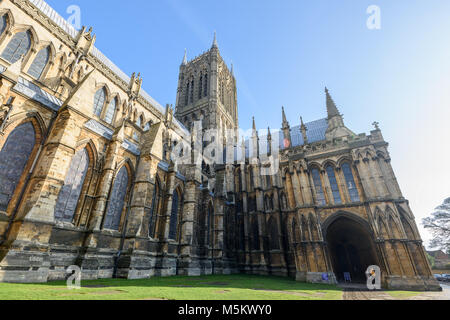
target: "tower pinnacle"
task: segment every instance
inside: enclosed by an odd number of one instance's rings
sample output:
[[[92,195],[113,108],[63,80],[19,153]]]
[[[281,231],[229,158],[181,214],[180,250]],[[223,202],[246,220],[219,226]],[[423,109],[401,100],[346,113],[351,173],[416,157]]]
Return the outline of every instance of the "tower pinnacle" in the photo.
[[[330,119],[336,116],[341,116],[337,108],[335,103],[332,98],[327,88],[325,86],[326,100],[326,104],[328,116],[328,119]]]
[[[217,37],[216,32],[215,30],[214,33],[214,38],[212,46],[212,48],[216,48],[218,49]]]
[[[184,57],[182,63],[182,65],[187,65],[187,49],[185,49]]]

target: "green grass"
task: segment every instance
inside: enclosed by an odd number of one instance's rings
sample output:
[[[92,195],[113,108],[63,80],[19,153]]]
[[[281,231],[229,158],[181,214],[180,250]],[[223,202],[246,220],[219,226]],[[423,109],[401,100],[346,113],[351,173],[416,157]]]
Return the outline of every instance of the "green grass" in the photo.
[[[16,284],[0,283],[0,300],[130,300],[153,299],[186,300],[338,300],[342,299],[342,289],[333,285],[301,283],[288,278],[268,276],[240,275],[214,275],[212,276],[190,277],[179,276],[163,278],[159,277],[141,280],[110,279],[87,281],[81,281],[82,288],[77,290],[69,290],[64,281],[53,282],[45,284]]]

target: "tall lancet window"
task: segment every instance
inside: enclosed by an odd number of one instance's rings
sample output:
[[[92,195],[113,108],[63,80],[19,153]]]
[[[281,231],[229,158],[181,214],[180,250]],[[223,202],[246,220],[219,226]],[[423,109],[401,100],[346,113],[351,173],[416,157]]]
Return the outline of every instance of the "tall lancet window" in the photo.
[[[126,167],[122,166],[115,179],[113,187],[109,198],[107,210],[103,227],[106,229],[117,230],[119,229],[122,214],[124,210],[125,204],[125,200],[128,187],[129,179],[128,171]]]
[[[200,73],[199,83],[198,98],[199,99],[203,98],[202,97],[203,85],[203,75],[204,74]]]
[[[185,105],[186,107],[189,103],[189,90],[190,85],[189,81],[186,85],[185,98]]]
[[[326,205],[326,203],[325,196],[323,191],[321,179],[319,170],[317,168],[313,168],[311,172],[312,172],[312,176],[316,193],[317,199],[317,203],[320,205]]]
[[[342,203],[338,185],[337,182],[334,170],[335,169],[331,166],[327,166],[326,170],[331,188],[332,193],[335,205],[336,204],[340,204]]]
[[[18,61],[22,56],[26,55],[29,50],[31,46],[31,35],[29,31],[25,31],[16,33],[2,53],[1,57],[6,60],[12,64]]]
[[[55,219],[61,221],[68,222],[72,222],[79,200],[88,169],[89,163],[89,156],[86,149],[82,149],[76,153],[72,159],[68,172],[67,172],[63,187],[61,188],[55,208]]]
[[[104,120],[111,125],[114,119],[117,104],[117,100],[115,97],[110,103],[107,108],[106,111]]]
[[[173,194],[172,200],[172,204],[170,220],[169,235],[169,239],[173,240],[177,240],[177,232],[179,216],[180,206],[179,195],[177,191],[175,190]]]
[[[35,140],[36,134],[33,126],[31,122],[27,122],[15,128],[9,135],[0,152],[0,211],[6,211],[9,203],[13,196],[25,168],[28,162],[36,142]]]
[[[28,71],[28,75],[29,74],[36,79],[40,79],[46,65],[47,65],[50,55],[50,49],[51,48],[48,47],[41,49],[36,56]]]
[[[204,84],[203,93],[204,97],[207,97],[208,95],[208,75],[209,74],[205,73],[204,78]]]
[[[6,15],[4,15],[0,17],[0,35],[2,35],[5,30],[7,26],[7,19]]]
[[[349,163],[344,163],[342,166],[342,171],[343,171],[346,182],[347,188],[350,196],[350,200],[353,202],[359,202],[360,200],[359,194],[356,185],[352,171],[352,170]]]
[[[94,99],[93,112],[95,116],[100,117],[101,114],[105,103],[106,97],[106,91],[104,88],[100,88],[95,94]]]

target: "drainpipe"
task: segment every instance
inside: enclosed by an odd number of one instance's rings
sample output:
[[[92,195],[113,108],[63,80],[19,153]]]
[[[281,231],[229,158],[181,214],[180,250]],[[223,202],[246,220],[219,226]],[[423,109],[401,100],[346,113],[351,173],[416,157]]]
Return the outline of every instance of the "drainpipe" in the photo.
[[[131,204],[134,194],[134,189],[137,177],[137,171],[139,167],[141,158],[140,155],[137,157],[136,170],[135,174],[131,188],[130,196],[128,200],[126,215],[124,225],[122,232],[120,244],[118,253],[114,259],[114,263],[113,278],[117,278],[117,272],[119,259],[123,250],[124,243],[125,239],[129,216],[131,209]]]
[[[57,112],[53,111],[51,120],[45,136],[42,140],[35,158],[29,172],[28,173],[23,187],[21,191],[20,195],[10,218],[6,229],[0,242],[0,246],[2,246],[8,238],[9,233],[12,225],[17,215],[19,207],[23,199],[24,194],[35,168],[36,164],[38,161],[42,151],[44,145],[47,140],[54,125],[57,116]],[[10,112],[13,109],[11,108]]]

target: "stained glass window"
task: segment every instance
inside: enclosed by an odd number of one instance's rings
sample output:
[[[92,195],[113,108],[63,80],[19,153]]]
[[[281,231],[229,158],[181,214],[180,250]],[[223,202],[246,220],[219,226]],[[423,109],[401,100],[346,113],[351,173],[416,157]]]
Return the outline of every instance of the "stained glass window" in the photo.
[[[317,201],[319,205],[326,205],[326,203],[325,196],[323,191],[321,179],[319,170],[315,168],[313,169],[312,170],[312,175],[314,184],[315,192],[316,190]]]
[[[117,102],[116,98],[114,98],[110,103],[107,108],[105,115],[105,119],[104,119],[106,123],[112,124],[114,118]]]
[[[114,183],[109,199],[104,225],[104,229],[118,230],[124,207],[127,190],[129,181],[128,172],[125,166],[123,166],[118,173],[114,181]]]
[[[7,26],[7,19],[6,15],[4,15],[0,17],[0,35],[2,35],[5,30]]]
[[[6,60],[12,64],[18,61],[22,56],[26,55],[29,50],[31,46],[31,36],[28,31],[24,31],[15,34],[13,38],[12,38],[3,52],[1,57]]]
[[[50,51],[49,46],[45,48],[41,49],[37,54],[35,58],[28,71],[28,75],[29,74],[36,79],[40,78],[44,69],[47,64],[50,55]]]
[[[8,137],[0,153],[0,210],[5,212],[13,195],[25,168],[35,144],[35,131],[31,122],[26,122],[13,130]]]
[[[336,178],[334,170],[332,166],[328,166],[326,169],[333,196],[334,202],[336,204],[340,204],[342,203]]]
[[[342,168],[346,182],[347,188],[350,196],[350,200],[353,202],[359,202],[360,198],[358,192],[355,182],[351,167],[348,163],[343,163]]]
[[[94,100],[93,112],[95,116],[100,117],[101,113],[102,113],[103,107],[105,103],[106,97],[106,93],[104,88],[101,88],[95,93]]]
[[[79,200],[86,175],[88,170],[89,162],[89,156],[87,150],[84,149],[77,152],[74,156],[72,160],[62,188],[61,188],[55,208],[55,219],[60,220],[58,221],[72,222]]]

